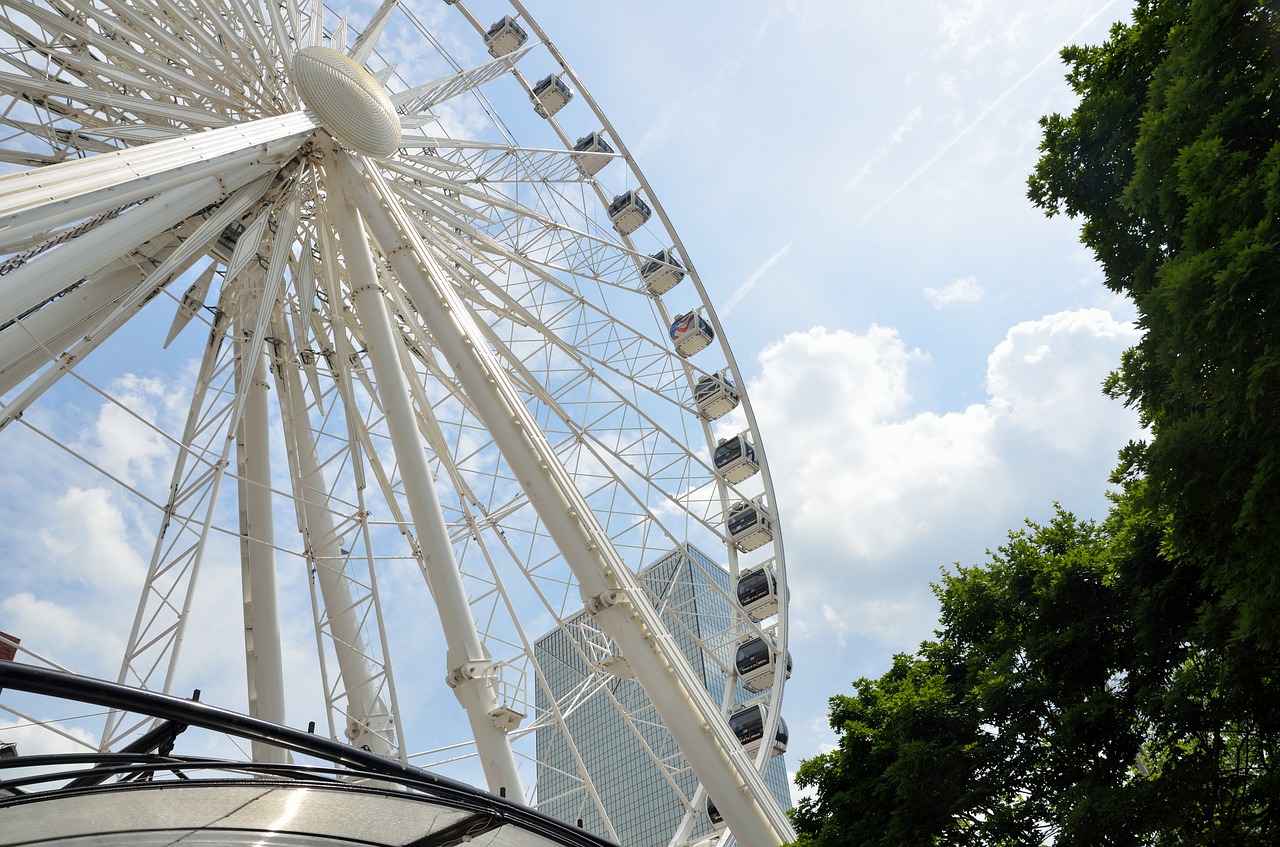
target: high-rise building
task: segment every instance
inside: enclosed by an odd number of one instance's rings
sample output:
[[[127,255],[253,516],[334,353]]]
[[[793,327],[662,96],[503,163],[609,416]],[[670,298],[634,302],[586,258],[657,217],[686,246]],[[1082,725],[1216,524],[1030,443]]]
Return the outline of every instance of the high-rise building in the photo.
[[[690,797],[698,782],[640,685],[613,655],[612,643],[584,610],[535,643],[535,654],[556,702],[574,704],[563,719],[620,840],[626,847],[666,847],[685,812],[672,783]],[[669,553],[640,573],[639,579],[678,644],[716,703],[722,702],[727,676],[723,668],[731,664],[741,631],[732,625],[729,573],[692,545]],[[572,748],[557,725],[536,730],[538,810],[606,836],[599,813],[576,775]],[[784,757],[778,754],[768,764],[764,780],[785,809],[791,807]],[[618,674],[601,686],[588,664],[614,669]],[[690,837],[711,834],[713,828],[703,815]],[[546,692],[536,692],[540,712],[550,706]],[[752,695],[739,684],[735,703]]]

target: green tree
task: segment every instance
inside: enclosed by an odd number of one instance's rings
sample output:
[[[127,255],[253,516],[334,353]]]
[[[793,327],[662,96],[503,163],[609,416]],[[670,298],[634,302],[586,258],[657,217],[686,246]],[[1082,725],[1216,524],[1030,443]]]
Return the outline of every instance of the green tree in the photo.
[[[1186,842],[1165,835],[1166,843],[1273,843],[1280,828],[1280,778],[1274,764],[1280,729],[1280,567],[1275,566],[1280,528],[1280,259],[1280,8],[1274,0],[1147,0],[1137,5],[1132,24],[1115,28],[1106,44],[1064,51],[1080,104],[1071,115],[1044,118],[1043,155],[1030,181],[1030,197],[1049,213],[1082,218],[1082,239],[1099,256],[1109,288],[1133,298],[1144,334],[1107,387],[1138,410],[1152,437],[1125,449],[1116,479],[1125,484],[1124,513],[1133,525],[1133,543],[1118,567],[1134,620],[1134,642],[1126,684],[1148,725],[1147,751],[1156,771],[1147,786],[1178,810]]]
[[[838,749],[805,762],[798,771],[797,784],[815,789],[815,797],[801,802],[794,816],[802,845],[1023,845],[1027,844],[1092,845],[1132,843],[1137,813],[1121,792],[1131,780],[1144,737],[1124,687],[1116,682],[1125,665],[1129,622],[1114,577],[1110,533],[1059,509],[1052,522],[1013,533],[984,566],[959,568],[934,587],[943,609],[936,641],[924,643],[915,656],[897,655],[891,670],[878,680],[859,679],[854,694],[831,699],[831,724],[841,738]]]
[[[1116,27],[1108,43],[1063,51],[1080,104],[1071,115],[1044,118],[1043,155],[1030,181],[1030,198],[1050,214],[1062,212],[1083,218],[1082,239],[1099,256],[1109,288],[1133,298],[1145,336],[1126,356],[1109,390],[1137,408],[1153,437],[1126,450],[1122,477],[1146,479],[1143,494],[1169,522],[1164,540],[1172,567],[1191,567],[1202,590],[1202,606],[1191,635],[1221,645],[1250,643],[1265,651],[1265,665],[1280,645],[1280,572],[1274,554],[1280,535],[1280,441],[1275,434],[1280,415],[1280,121],[1280,6],[1272,0],[1147,0],[1138,4],[1132,25]]]
[[[1030,180],[1030,199],[1047,212],[1081,219],[1083,240],[1101,260],[1108,287],[1133,299],[1144,334],[1105,388],[1137,409],[1151,436],[1124,448],[1114,480],[1123,486],[1102,528],[1059,513],[1047,527],[1028,525],[979,568],[960,568],[936,587],[943,611],[937,637],[877,680],[858,680],[853,695],[832,698],[832,725],[840,735],[840,748],[802,764],[797,781],[816,790],[794,813],[801,844],[1018,845],[1272,845],[1280,842],[1280,696],[1276,676],[1280,663],[1280,354],[1280,4],[1273,0],[1137,0],[1131,23],[1115,26],[1105,44],[1063,51],[1080,105],[1070,114],[1044,117],[1042,156]]]

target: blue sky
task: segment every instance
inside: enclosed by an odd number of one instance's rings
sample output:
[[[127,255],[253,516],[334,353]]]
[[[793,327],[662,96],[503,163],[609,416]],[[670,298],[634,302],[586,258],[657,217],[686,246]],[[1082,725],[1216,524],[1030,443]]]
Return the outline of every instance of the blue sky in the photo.
[[[776,480],[793,593],[792,646],[797,668],[785,694],[792,767],[835,740],[826,726],[826,698],[886,669],[892,656],[931,636],[937,618],[929,584],[950,563],[976,564],[1026,518],[1047,519],[1055,501],[1082,516],[1101,517],[1116,450],[1139,432],[1134,414],[1100,395],[1099,384],[1136,337],[1130,305],[1110,295],[1070,219],[1048,219],[1025,198],[1027,177],[1036,162],[1040,115],[1074,107],[1058,52],[1065,43],[1099,43],[1129,6],[1104,0],[901,2],[685,4],[613,4],[583,17],[580,4],[550,3],[534,11],[624,136],[696,260],[746,375]]]
[[[1025,199],[1025,179],[1036,161],[1040,114],[1073,108],[1057,54],[1063,43],[1097,43],[1129,7],[1119,0],[966,0],[702,4],[667,2],[585,4],[553,0],[529,6],[624,138],[697,263],[747,381],[772,467],[791,576],[793,677],[785,693],[792,768],[834,741],[825,721],[826,698],[886,669],[892,656],[931,635],[936,614],[928,584],[951,562],[976,563],[1026,518],[1045,519],[1056,502],[1084,517],[1105,514],[1106,477],[1119,447],[1139,432],[1134,414],[1101,396],[1099,384],[1136,337],[1130,305],[1109,295],[1071,220],[1048,219]],[[38,536],[48,560],[78,562],[78,570],[32,594],[34,571],[25,568],[0,597],[0,629],[42,620],[64,630],[65,651],[105,665],[125,634],[105,633],[73,612],[85,592],[128,608],[149,548],[91,549],[73,531],[87,519],[113,520],[90,487],[58,492],[65,525],[50,524]],[[111,466],[111,442],[129,422],[101,419],[78,443]],[[179,415],[161,380],[140,377],[128,389],[158,415]],[[164,445],[144,443],[116,456],[125,477],[149,474]],[[214,577],[206,593],[235,602],[235,581]],[[447,17],[445,4],[419,0],[424,22]],[[479,63],[484,51],[462,43],[459,57]],[[201,647],[208,662],[221,661],[217,643]],[[96,537],[121,539],[122,527],[105,526]],[[496,4],[469,4],[484,21]],[[10,466],[10,495],[20,489]]]

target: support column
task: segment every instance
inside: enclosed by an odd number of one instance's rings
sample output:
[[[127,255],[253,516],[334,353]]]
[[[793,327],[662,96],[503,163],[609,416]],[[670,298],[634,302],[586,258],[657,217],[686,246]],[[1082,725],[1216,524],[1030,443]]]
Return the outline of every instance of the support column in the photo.
[[[624,562],[528,410],[507,373],[489,349],[466,304],[458,296],[380,174],[372,172],[363,177],[346,161],[341,165],[349,180],[364,180],[374,191],[352,192],[398,278],[422,314],[440,350],[577,579],[588,612],[617,643],[672,736],[743,847],[775,847],[795,839],[789,821],[641,588],[635,575]]]
[[[237,432],[243,600],[250,715],[285,726],[285,701],[276,591],[272,507],[267,393],[269,389],[266,351],[252,361],[238,360],[236,368],[237,390],[245,392],[246,400],[243,415]],[[286,751],[254,740],[253,759],[260,762],[282,763],[289,759]],[[250,322],[241,311],[240,327],[241,356],[247,355],[250,347],[247,326]],[[249,300],[256,305],[256,297]]]
[[[303,529],[308,559],[320,588],[335,652],[347,699],[348,724],[343,731],[352,745],[386,756],[394,755],[396,741],[390,711],[378,694],[348,582],[341,570],[344,559],[340,542],[328,504],[328,489],[318,457],[315,436],[309,424],[300,375],[295,368],[285,366],[282,380],[287,403],[284,425],[291,438],[296,466],[294,473],[296,495],[302,504]]]
[[[329,211],[338,232],[352,290],[352,304],[361,326],[423,559],[423,567],[444,631],[447,647],[448,683],[467,713],[490,791],[524,803],[524,795],[506,729],[494,723],[500,715],[495,672],[491,657],[481,643],[451,545],[410,398],[410,394],[400,362],[385,298],[378,281],[360,211],[348,201]],[[342,177],[334,171],[332,183],[341,184]],[[335,153],[331,158],[345,159],[345,153]]]

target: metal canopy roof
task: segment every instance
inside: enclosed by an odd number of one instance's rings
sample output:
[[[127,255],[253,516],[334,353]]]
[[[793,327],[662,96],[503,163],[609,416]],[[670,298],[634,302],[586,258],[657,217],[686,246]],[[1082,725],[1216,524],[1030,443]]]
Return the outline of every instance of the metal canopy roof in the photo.
[[[164,847],[180,844],[186,847],[335,847],[383,845],[390,847],[446,847],[467,842],[478,847],[562,847],[568,842],[561,837],[531,831],[517,822],[442,804],[422,795],[344,784],[170,780],[165,782],[113,784],[84,791],[48,792],[0,801],[0,844],[10,847],[44,845],[63,847]]]
[[[21,663],[0,661],[0,687],[128,711],[170,722],[174,731],[190,726],[275,745],[329,765],[257,763],[135,752],[19,756],[0,760],[0,847],[306,847],[450,847],[465,843],[481,847],[611,847],[613,843],[525,806],[412,766],[318,736],[201,703]]]

